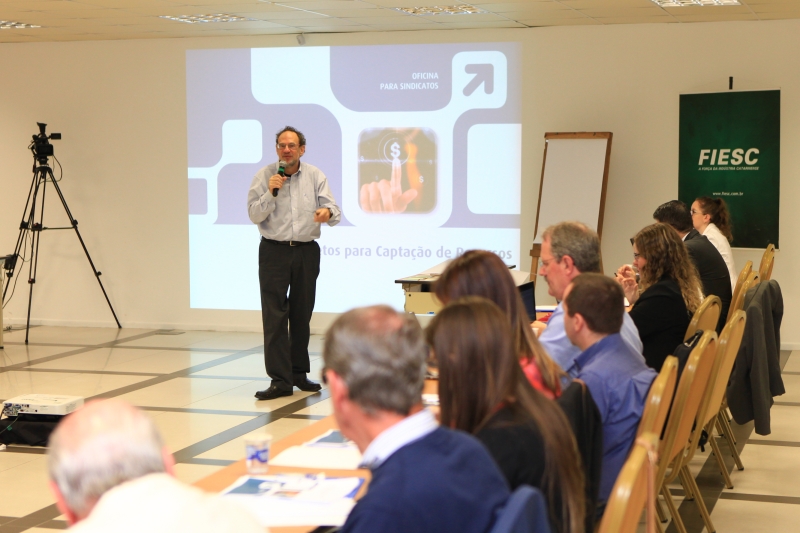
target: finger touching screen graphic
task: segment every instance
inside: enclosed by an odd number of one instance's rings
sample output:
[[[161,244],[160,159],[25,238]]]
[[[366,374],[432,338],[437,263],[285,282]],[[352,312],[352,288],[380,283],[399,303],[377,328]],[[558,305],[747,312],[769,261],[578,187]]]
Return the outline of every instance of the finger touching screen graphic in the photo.
[[[359,141],[359,203],[362,210],[369,213],[428,213],[436,206],[436,140],[433,131],[425,128],[399,129],[374,128],[362,131]]]

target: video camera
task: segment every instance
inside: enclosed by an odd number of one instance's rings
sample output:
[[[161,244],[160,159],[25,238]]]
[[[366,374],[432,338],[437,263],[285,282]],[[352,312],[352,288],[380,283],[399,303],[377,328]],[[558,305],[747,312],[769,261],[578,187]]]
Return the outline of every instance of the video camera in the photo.
[[[29,149],[33,152],[35,160],[41,165],[46,165],[48,157],[54,156],[54,147],[49,141],[50,139],[55,140],[61,140],[61,133],[53,133],[48,136],[45,131],[47,124],[37,122],[40,132],[41,133],[33,135],[33,139]]]

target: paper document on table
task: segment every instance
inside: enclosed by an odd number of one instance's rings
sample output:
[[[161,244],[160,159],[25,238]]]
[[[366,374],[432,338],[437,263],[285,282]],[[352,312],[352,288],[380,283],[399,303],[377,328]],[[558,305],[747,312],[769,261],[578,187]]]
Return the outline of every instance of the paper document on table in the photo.
[[[353,443],[333,445],[306,444],[299,446],[293,446],[285,450],[269,461],[269,465],[322,469],[358,469],[362,457],[357,447]]]
[[[256,516],[261,524],[268,527],[295,526],[338,526],[343,525],[354,504],[354,498],[365,481],[363,478],[354,477],[342,478],[327,478],[322,474],[318,476],[309,475],[282,475],[253,477],[245,476],[240,478],[222,493],[244,507]]]

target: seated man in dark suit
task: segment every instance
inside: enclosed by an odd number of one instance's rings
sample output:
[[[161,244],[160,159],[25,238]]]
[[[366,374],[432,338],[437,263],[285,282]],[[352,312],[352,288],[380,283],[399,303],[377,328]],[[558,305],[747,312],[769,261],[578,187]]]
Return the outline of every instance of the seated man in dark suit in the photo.
[[[324,364],[323,378],[328,383],[335,416],[342,433],[356,443],[363,455],[363,465],[371,469],[372,477],[367,493],[354,507],[341,531],[346,532],[486,533],[492,526],[497,512],[507,502],[509,491],[505,479],[484,446],[470,435],[439,426],[433,414],[422,407],[421,398],[428,354],[421,328],[413,316],[397,312],[385,305],[352,310],[339,317],[327,332],[323,354]]]
[[[693,228],[691,215],[689,210],[684,202],[673,200],[660,205],[655,211],[653,217],[657,222],[669,225],[681,236],[687,248],[690,257],[697,269],[703,288],[704,296],[715,295],[720,298],[722,306],[719,322],[716,329],[719,334],[726,323],[729,308],[732,298],[730,278],[726,263],[717,249],[706,237]]]

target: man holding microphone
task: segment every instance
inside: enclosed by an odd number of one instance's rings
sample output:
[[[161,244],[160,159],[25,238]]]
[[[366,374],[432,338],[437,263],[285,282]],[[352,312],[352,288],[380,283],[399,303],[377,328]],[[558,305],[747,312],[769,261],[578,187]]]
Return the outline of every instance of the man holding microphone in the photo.
[[[259,249],[259,272],[266,372],[272,380],[270,387],[254,395],[261,401],[292,395],[294,386],[304,391],[319,391],[322,386],[309,380],[307,374],[310,370],[308,348],[311,318],[315,300],[316,280],[319,273],[320,249],[315,240],[321,236],[320,223],[326,223],[332,227],[341,220],[341,210],[336,204],[323,172],[314,166],[300,161],[305,152],[306,142],[305,136],[293,127],[287,126],[276,135],[276,150],[279,161],[263,168],[256,173],[248,193],[248,214],[251,221],[257,225],[262,236]]]

